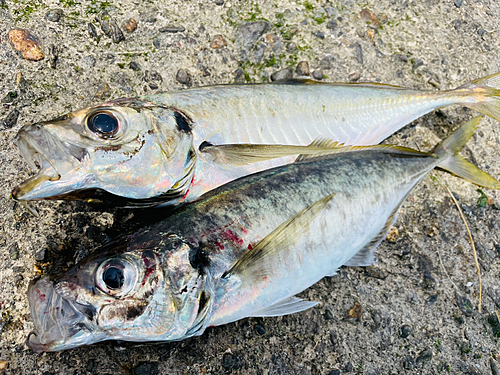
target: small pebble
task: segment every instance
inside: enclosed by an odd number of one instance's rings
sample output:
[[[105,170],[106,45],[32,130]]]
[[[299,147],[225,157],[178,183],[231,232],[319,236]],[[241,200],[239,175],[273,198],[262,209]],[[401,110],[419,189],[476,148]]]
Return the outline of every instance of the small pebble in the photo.
[[[246,79],[244,70],[242,68],[237,68],[233,74],[235,78],[235,81],[241,83],[245,82]]]
[[[331,30],[334,30],[338,28],[338,24],[335,20],[331,20],[327,23],[326,27]]]
[[[341,374],[340,370],[336,369],[337,370],[333,370],[327,375],[339,375]]]
[[[312,73],[312,77],[317,80],[322,80],[323,78],[323,73],[322,69],[319,68],[319,69],[314,70]]]
[[[426,349],[422,351],[421,351],[418,356],[416,360],[416,362],[421,362],[428,361],[432,358],[433,354],[432,349]]]
[[[456,0],[454,3],[454,5],[458,8],[460,8],[462,6],[463,2],[463,0]]]
[[[302,61],[298,63],[298,64],[295,71],[298,76],[309,76],[311,75],[308,62],[306,61]]]
[[[365,274],[366,274],[371,277],[382,280],[386,279],[388,275],[387,272],[375,266],[370,266],[365,268]]]
[[[114,31],[112,37],[112,41],[117,44],[125,40],[124,34],[123,33],[119,27],[114,22],[113,27]]]
[[[63,11],[60,9],[53,9],[51,10],[50,10],[46,13],[45,18],[46,19],[49,21],[54,22],[59,22],[63,14]]]
[[[157,37],[153,39],[153,44],[155,48],[160,49],[161,47],[161,40]]]
[[[135,19],[131,18],[123,25],[126,30],[130,33],[134,32],[137,28],[137,22]]]
[[[48,62],[49,66],[51,69],[55,69],[56,67],[57,62],[58,58],[57,50],[54,44],[49,47],[49,53]]]
[[[158,363],[159,362],[149,362],[151,363],[145,362],[141,362],[134,370],[134,375],[155,375],[159,374]]]
[[[8,249],[9,254],[12,260],[18,260],[19,258],[19,247],[17,243],[18,242],[15,242],[10,245]]]
[[[257,21],[255,22],[246,22],[240,25],[238,29],[236,40],[236,44],[242,46],[245,50],[250,50],[253,45],[257,42],[264,33],[270,26],[268,22],[262,21]]]
[[[221,35],[217,35],[214,40],[210,43],[211,48],[215,49],[219,49],[225,47],[227,44],[225,40]]]
[[[358,72],[354,72],[349,74],[348,79],[353,82],[358,81],[360,78],[360,73]]]
[[[131,63],[130,61],[129,68],[135,71],[139,71],[140,69],[137,63],[133,61]]]
[[[414,71],[419,67],[425,64],[423,62],[421,59],[416,58],[411,60],[412,64],[412,68]]]
[[[415,359],[410,355],[409,354],[405,360],[404,360],[403,364],[403,368],[406,370],[413,370],[415,367]]]
[[[187,85],[190,85],[191,83],[191,78],[188,71],[184,69],[179,69],[176,75],[176,79],[179,83]]]
[[[327,320],[333,320],[334,318],[334,317],[331,311],[327,309],[326,308],[324,316],[325,316],[326,321]]]
[[[402,325],[399,330],[399,334],[401,338],[405,338],[409,337],[412,333],[412,329],[411,326],[407,325]]]
[[[97,29],[95,25],[91,23],[88,23],[88,30],[89,34],[93,39],[98,40],[99,40],[99,36],[97,32]]]
[[[259,324],[257,324],[254,326],[254,330],[260,335],[264,335],[266,332],[266,328],[263,326]]]
[[[5,128],[9,129],[15,126],[16,124],[20,113],[19,112],[17,109],[13,109],[13,110],[9,112],[3,121],[3,124]]]
[[[275,72],[271,75],[271,81],[280,81],[290,79],[293,77],[293,70],[290,68],[285,68]]]
[[[175,33],[184,32],[185,30],[185,28],[181,26],[167,26],[165,27],[161,27],[159,30],[159,32]]]
[[[296,51],[297,49],[297,47],[295,43],[293,42],[289,43],[288,43],[286,47],[288,52],[292,53]]]
[[[144,74],[144,80],[147,82],[155,81],[160,82],[164,81],[163,80],[161,74],[155,71],[152,71],[146,70]]]
[[[152,82],[151,81],[148,85],[150,89],[154,90],[158,89],[158,85],[156,83]]]
[[[2,360],[0,360],[0,371],[3,371],[7,369],[8,368],[8,364],[10,364],[6,361]]]
[[[2,98],[1,102],[4,103],[12,103],[17,96],[18,96],[17,92],[13,91],[14,92],[8,92],[4,98]],[[499,248],[499,252],[500,254],[500,250]]]
[[[380,27],[380,24],[375,14],[371,11],[367,9],[363,9],[360,13],[360,17],[366,21],[373,27],[377,28]]]
[[[236,363],[236,358],[230,353],[226,353],[223,355],[222,362],[222,366],[227,370],[233,368]]]
[[[326,38],[325,37],[325,34],[322,32],[316,32],[314,35],[319,38],[322,39]]]
[[[31,34],[28,30],[22,29],[13,29],[9,31],[8,36],[9,41],[16,50],[21,52],[22,56],[27,60],[34,61],[38,61],[44,58],[45,56],[37,37]]]
[[[355,43],[355,44],[351,46],[351,47],[355,48],[355,52],[356,60],[359,62],[357,63],[363,64],[363,59],[362,48],[360,44],[359,43]]]
[[[224,0],[213,0],[215,4],[220,6],[224,5]]]
[[[354,319],[358,321],[361,319],[362,313],[362,307],[360,303],[356,301],[351,309],[346,313],[345,317],[348,319]]]
[[[37,250],[34,257],[37,262],[43,262],[45,258],[46,253],[46,249],[44,248]]]

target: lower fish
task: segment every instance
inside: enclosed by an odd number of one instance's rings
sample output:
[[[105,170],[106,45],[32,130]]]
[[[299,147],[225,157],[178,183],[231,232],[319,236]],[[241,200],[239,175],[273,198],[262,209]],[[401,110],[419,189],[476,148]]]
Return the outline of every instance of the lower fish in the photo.
[[[242,176],[292,162],[298,154],[319,152],[318,145],[307,146],[320,137],[351,145],[377,144],[413,120],[435,109],[455,104],[463,105],[500,120],[500,79],[498,73],[468,83],[456,89],[439,92],[416,90],[380,84],[321,83],[309,80],[250,85],[219,85],[151,95],[135,99],[120,99],[72,112],[55,119],[23,127],[18,134],[17,142],[21,153],[36,174],[15,188],[11,194],[17,200],[66,199],[109,200],[121,205],[139,205],[176,204],[194,199],[214,188]]]
[[[211,191],[199,199],[179,208],[166,218],[108,244],[80,263],[61,278],[44,277],[30,284],[29,291],[30,309],[35,328],[26,341],[34,351],[57,351],[107,340],[121,340],[137,342],[181,340],[202,334],[207,327],[225,324],[247,317],[269,317],[295,313],[312,307],[317,303],[293,297],[326,276],[333,276],[341,265],[366,266],[373,263],[375,250],[395,220],[400,206],[415,186],[436,166],[483,187],[499,189],[500,185],[494,178],[481,171],[457,154],[473,132],[479,120],[475,118],[464,125],[429,154],[405,148],[385,145],[366,147],[332,147],[330,155],[300,156],[296,162],[242,178]]]

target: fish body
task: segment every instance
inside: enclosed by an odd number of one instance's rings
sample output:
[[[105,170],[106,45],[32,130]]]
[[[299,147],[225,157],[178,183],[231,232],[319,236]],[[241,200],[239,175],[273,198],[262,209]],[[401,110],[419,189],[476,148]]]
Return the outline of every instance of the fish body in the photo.
[[[473,131],[477,122],[474,118],[430,154],[386,145],[346,149],[333,147],[331,155],[311,158],[306,156],[294,163],[247,176],[211,191],[199,199],[178,209],[165,219],[107,245],[79,264],[60,279],[43,278],[31,284],[29,291],[31,313],[35,324],[35,332],[28,338],[28,345],[36,351],[55,351],[104,340],[153,341],[172,341],[202,334],[206,327],[225,324],[250,316],[276,316],[301,311],[314,306],[315,302],[303,301],[293,296],[326,276],[333,276],[341,265],[368,265],[372,263],[375,249],[395,220],[399,207],[415,185],[434,167],[440,166],[484,186],[499,189],[500,184],[490,176],[478,170],[456,154]]]
[[[414,90],[379,84],[332,84],[301,80],[285,83],[245,85],[220,85],[147,96],[140,99],[121,99],[73,112],[54,120],[25,127],[19,132],[18,142],[22,155],[38,173],[14,189],[12,196],[18,200],[88,198],[98,199],[104,191],[123,201],[117,203],[135,205],[176,204],[194,199],[209,190],[245,175],[292,162],[296,155],[307,152],[296,148],[306,146],[320,137],[350,145],[376,144],[416,118],[437,108],[459,103],[500,120],[500,80],[496,74],[466,84],[455,90],[436,92]]]

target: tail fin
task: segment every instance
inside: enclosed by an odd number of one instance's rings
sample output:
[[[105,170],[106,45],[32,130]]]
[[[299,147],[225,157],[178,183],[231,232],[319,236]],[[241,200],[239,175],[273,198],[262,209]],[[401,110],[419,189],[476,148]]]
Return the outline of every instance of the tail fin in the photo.
[[[482,116],[477,116],[463,125],[448,138],[435,148],[434,152],[438,158],[442,160],[437,166],[457,176],[477,185],[487,188],[494,189],[500,189],[500,183],[488,174],[482,171],[459,155],[458,153],[472,135],[473,135]]]
[[[472,92],[471,98],[473,102],[463,102],[462,105],[475,110],[483,114],[491,117],[499,121],[500,121],[500,72],[470,82],[458,88],[457,90],[465,90],[469,92],[468,97]]]

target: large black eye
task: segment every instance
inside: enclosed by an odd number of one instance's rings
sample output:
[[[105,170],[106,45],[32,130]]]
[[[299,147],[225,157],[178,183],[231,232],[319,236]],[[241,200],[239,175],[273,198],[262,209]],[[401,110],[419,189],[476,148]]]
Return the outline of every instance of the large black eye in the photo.
[[[118,268],[114,267],[109,267],[104,271],[103,276],[103,280],[106,285],[109,289],[119,289],[123,286],[124,282],[124,276],[123,271]]]
[[[108,138],[112,136],[117,132],[118,128],[118,120],[113,116],[109,113],[105,112],[99,112],[90,116],[88,120],[88,126],[89,130],[104,138]]]

